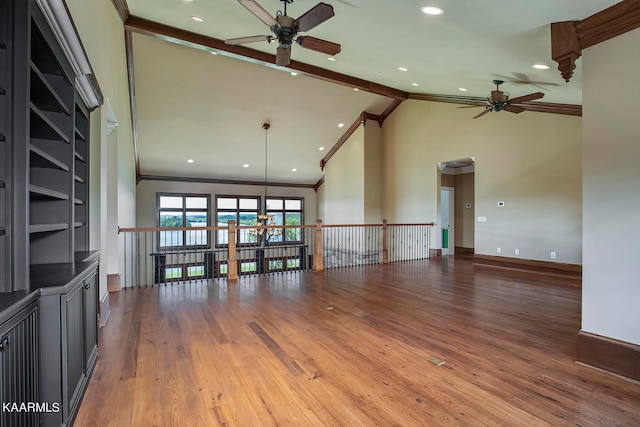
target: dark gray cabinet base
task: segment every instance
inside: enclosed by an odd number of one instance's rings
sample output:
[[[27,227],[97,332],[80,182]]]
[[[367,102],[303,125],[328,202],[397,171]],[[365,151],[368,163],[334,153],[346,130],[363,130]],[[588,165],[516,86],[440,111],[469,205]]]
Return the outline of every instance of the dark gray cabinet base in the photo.
[[[0,326],[0,401],[4,407],[0,411],[0,427],[35,427],[40,425],[40,418],[38,413],[31,411],[26,411],[23,405],[39,402],[38,345],[38,303],[36,300]]]
[[[96,362],[97,357],[98,301],[97,262],[66,285],[55,288],[46,288],[41,290],[40,303],[41,312],[40,319],[41,400],[47,402],[56,402],[60,404],[60,412],[41,413],[42,426],[66,426],[71,424],[76,413]]]

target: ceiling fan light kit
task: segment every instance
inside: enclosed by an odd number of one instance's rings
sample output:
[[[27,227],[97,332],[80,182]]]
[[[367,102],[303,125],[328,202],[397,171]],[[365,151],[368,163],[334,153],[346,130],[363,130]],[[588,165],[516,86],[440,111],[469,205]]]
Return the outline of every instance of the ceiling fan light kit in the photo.
[[[478,118],[490,112],[495,112],[506,111],[517,114],[526,111],[527,107],[526,103],[533,100],[542,98],[545,93],[538,92],[510,99],[508,92],[499,90],[499,86],[505,82],[501,80],[493,80],[493,82],[496,86],[495,90],[491,91],[490,95],[487,96],[485,110],[473,117],[473,119]],[[457,108],[468,108],[479,107],[482,105],[473,105],[475,106],[459,107]]]
[[[254,0],[237,0],[240,4],[269,27],[274,35],[265,35],[234,38],[225,40],[226,44],[234,45],[262,41],[272,42],[278,40],[278,47],[276,53],[276,66],[286,66],[290,64],[291,48],[294,42],[304,48],[333,56],[340,52],[341,48],[339,44],[308,36],[297,36],[299,32],[307,32],[334,16],[333,6],[321,2],[296,19],[287,15],[287,5],[293,3],[293,0],[280,0],[284,5],[284,11],[278,11],[275,18]]]

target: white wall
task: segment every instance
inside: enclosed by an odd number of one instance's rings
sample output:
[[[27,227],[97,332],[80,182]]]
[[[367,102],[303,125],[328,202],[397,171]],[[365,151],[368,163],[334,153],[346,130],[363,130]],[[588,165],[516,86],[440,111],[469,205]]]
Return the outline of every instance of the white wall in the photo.
[[[365,202],[364,198],[365,190],[365,126],[361,125],[349,138],[325,166],[325,181],[323,185],[323,208],[324,218],[320,218],[327,224],[363,224],[365,219]],[[375,125],[373,122],[370,126]]]
[[[638,314],[640,299],[640,282],[638,268],[640,257],[640,115],[638,111],[640,64],[640,28],[583,50],[583,200],[583,243],[584,247],[582,329],[588,332],[640,345],[640,318]]]
[[[409,100],[401,104],[385,122],[382,128],[383,152],[383,216],[393,222],[438,222],[438,163],[465,158],[475,157],[475,215],[487,217],[486,223],[475,223],[475,254],[497,255],[497,247],[502,249],[502,256],[514,257],[515,248],[520,249],[520,258],[549,261],[551,250],[557,253],[556,262],[580,264],[582,260],[581,183],[581,117],[529,112],[516,115],[507,112],[491,113],[480,119],[472,120],[474,113],[452,104]],[[437,233],[433,233],[432,246],[437,247]],[[505,208],[497,207],[497,201],[505,201]]]
[[[378,123],[370,120],[365,123],[364,128],[365,133],[364,144],[364,222],[370,224],[376,224],[381,223],[382,217],[382,136],[381,128]]]
[[[90,248],[101,250],[100,288],[100,299],[106,294],[106,282],[107,266],[111,265],[106,240],[109,236],[113,237],[118,231],[108,226],[107,218],[116,211],[117,221],[120,226],[135,226],[135,194],[136,190],[133,142],[123,24],[111,0],[65,0],[88,57],[95,75],[105,99],[109,99],[118,121],[117,136],[117,168],[104,170],[107,163],[108,144],[110,139],[107,135],[107,114],[103,106],[93,112],[91,118],[91,144],[90,162],[91,166],[90,187]],[[109,204],[104,180],[113,179],[113,174],[117,174],[118,190],[118,205]]]

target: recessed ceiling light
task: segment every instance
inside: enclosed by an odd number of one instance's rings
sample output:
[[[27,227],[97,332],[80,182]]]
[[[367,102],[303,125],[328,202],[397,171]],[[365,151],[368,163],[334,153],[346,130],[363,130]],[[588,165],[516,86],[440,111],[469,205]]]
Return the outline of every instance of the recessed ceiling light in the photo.
[[[431,6],[426,6],[421,8],[421,11],[426,14],[431,15],[440,15],[444,13],[444,11],[442,8]]]
[[[290,170],[293,172],[296,172],[297,170],[298,169],[294,168]]]
[[[457,90],[464,92],[468,91],[467,90],[466,88],[461,87]]]
[[[339,123],[338,126],[340,128],[344,127],[344,123]]]
[[[296,72],[291,72],[290,74],[293,76],[297,76],[299,74]]]
[[[196,16],[192,16],[191,18],[196,21],[201,22],[205,21],[203,20],[205,19]]]
[[[535,64],[531,67],[538,69],[545,70],[550,69],[550,66],[549,66],[545,64]]]
[[[319,151],[323,151],[325,148],[326,147],[323,146],[319,147]]]
[[[359,88],[354,88],[354,91],[359,91]]]
[[[209,52],[213,55],[218,55],[218,53],[214,51]]]
[[[249,166],[249,164],[244,164],[243,166],[244,168],[248,168]]]
[[[336,58],[330,57],[326,58],[330,61],[336,61]]]
[[[188,159],[187,162],[190,163],[194,163],[194,160],[192,159]]]
[[[403,71],[408,71],[408,69],[404,67],[398,67],[398,70]]]
[[[415,83],[411,83],[412,86],[418,87],[419,85],[420,84],[413,82]]]
[[[384,74],[383,73],[379,71],[373,71],[373,74],[380,75]]]

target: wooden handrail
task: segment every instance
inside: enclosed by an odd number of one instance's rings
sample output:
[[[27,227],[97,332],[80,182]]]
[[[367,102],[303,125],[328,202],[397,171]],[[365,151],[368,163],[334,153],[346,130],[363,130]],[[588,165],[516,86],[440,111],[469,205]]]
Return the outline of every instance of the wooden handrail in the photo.
[[[210,231],[228,230],[229,226],[207,226],[205,227],[151,227],[129,228],[118,228],[118,234],[122,233],[139,232],[151,232],[174,231],[195,231],[199,230]],[[262,229],[273,228],[296,229],[317,229],[317,224],[312,225],[280,225],[268,226],[264,225],[260,226],[254,225],[236,225],[235,230],[248,229]],[[376,224],[321,224],[321,228],[335,228],[358,227],[381,227],[382,223]],[[397,226],[435,226],[434,222],[428,223],[386,223],[386,227]]]

